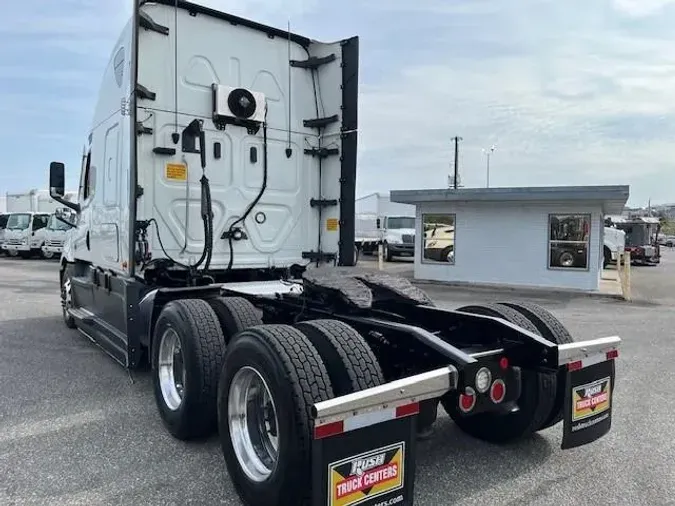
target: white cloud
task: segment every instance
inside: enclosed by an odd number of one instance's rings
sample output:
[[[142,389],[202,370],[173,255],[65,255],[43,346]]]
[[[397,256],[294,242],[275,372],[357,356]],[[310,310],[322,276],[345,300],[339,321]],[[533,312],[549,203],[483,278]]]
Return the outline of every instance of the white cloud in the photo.
[[[437,49],[438,63],[417,64],[401,69],[376,83],[363,83],[361,99],[361,154],[359,192],[381,191],[381,171],[387,171],[387,179],[396,188],[422,187],[444,186],[453,161],[452,136],[461,135],[460,167],[465,185],[484,186],[486,161],[480,149],[497,142],[498,147],[492,159],[491,184],[507,186],[561,184],[631,184],[632,199],[639,201],[652,197],[670,201],[675,184],[671,140],[675,133],[675,56],[670,49],[675,41],[669,31],[650,30],[643,24],[640,32],[605,16],[601,2],[575,13],[575,0],[568,3],[538,2],[538,9],[513,7],[495,1],[490,4],[501,5],[496,23],[493,10],[480,1],[475,7],[488,13],[483,26],[471,12],[471,42],[500,39],[513,50],[484,54],[480,48],[453,38],[449,32],[446,41],[455,54],[450,56]],[[414,5],[442,10],[441,4],[423,0]],[[461,26],[461,21],[447,19],[448,25]],[[475,37],[483,29],[488,35]]]
[[[649,16],[657,13],[669,5],[675,4],[675,0],[614,0],[613,3],[615,8],[620,11],[631,16],[640,17]]]

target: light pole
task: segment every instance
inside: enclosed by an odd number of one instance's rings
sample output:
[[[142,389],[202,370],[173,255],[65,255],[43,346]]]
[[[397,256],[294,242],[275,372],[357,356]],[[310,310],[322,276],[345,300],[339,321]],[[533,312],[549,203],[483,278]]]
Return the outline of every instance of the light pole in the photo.
[[[487,160],[487,186],[489,189],[490,185],[490,158],[492,154],[495,150],[496,149],[496,145],[492,145],[488,150],[484,149],[481,151],[486,154]]]
[[[454,180],[454,189],[458,189],[458,177],[459,179],[458,171],[458,167],[459,141],[463,140],[462,137],[456,136],[451,140],[454,140]]]

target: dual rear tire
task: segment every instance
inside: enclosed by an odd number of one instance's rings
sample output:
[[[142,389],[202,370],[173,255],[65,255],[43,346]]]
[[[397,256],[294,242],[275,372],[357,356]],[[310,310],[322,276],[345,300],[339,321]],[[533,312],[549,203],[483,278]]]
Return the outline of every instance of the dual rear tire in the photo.
[[[546,373],[529,370],[521,370],[521,393],[516,405],[508,407],[501,412],[492,412],[466,416],[458,409],[458,393],[447,394],[442,398],[441,403],[446,411],[460,429],[475,438],[492,443],[501,444],[515,441],[555,425],[561,421],[563,417],[565,386],[565,372]],[[550,312],[535,304],[508,302],[467,306],[457,309],[468,313],[500,318],[557,344],[571,343],[573,339],[565,328]]]
[[[385,381],[375,356],[363,337],[354,329],[340,321],[328,320],[307,321],[293,325],[263,325],[260,312],[246,299],[222,298],[207,301],[194,299],[172,301],[165,306],[159,316],[153,334],[152,366],[155,397],[163,423],[174,437],[184,440],[208,436],[217,428],[228,472],[239,495],[248,504],[282,505],[308,502],[306,487],[297,486],[311,478],[311,405],[334,397],[380,385]]]

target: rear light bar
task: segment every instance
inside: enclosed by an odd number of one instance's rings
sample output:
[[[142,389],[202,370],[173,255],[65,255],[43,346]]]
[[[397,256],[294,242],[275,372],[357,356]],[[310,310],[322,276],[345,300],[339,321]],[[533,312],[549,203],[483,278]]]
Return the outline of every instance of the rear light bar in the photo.
[[[558,354],[558,366],[566,368],[571,371],[578,370],[596,364],[610,360],[615,360],[618,356],[618,348],[622,340],[617,336],[612,336],[593,340],[576,342],[567,344],[562,344],[557,346]]]
[[[419,413],[419,402],[415,402],[385,410],[357,415],[341,420],[321,425],[317,425],[314,430],[314,439],[322,439],[373,425],[374,424],[415,415]]]
[[[442,368],[394,381],[375,387],[319,402],[310,407],[311,416],[314,420],[314,439],[321,439],[403,417],[413,416],[419,413],[421,401],[440,397],[457,388],[458,372],[454,366],[447,366]]]
[[[612,350],[605,353],[605,357],[606,358],[602,359],[602,355],[595,357],[590,357],[584,360],[576,360],[567,364],[567,369],[571,371],[577,371],[585,367],[609,360],[613,360],[619,356],[619,350]]]
[[[568,371],[576,371],[588,366],[596,364],[605,361],[616,359],[618,356],[618,350],[611,350],[605,354],[604,361],[601,354],[597,357],[592,357],[586,360],[578,360],[567,364]]]

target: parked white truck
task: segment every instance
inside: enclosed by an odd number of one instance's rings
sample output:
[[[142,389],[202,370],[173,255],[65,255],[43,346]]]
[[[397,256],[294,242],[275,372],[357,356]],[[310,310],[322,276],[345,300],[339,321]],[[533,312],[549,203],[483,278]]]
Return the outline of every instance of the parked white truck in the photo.
[[[47,224],[51,215],[48,213],[20,212],[12,212],[8,216],[2,248],[8,255],[14,257],[19,256],[27,258],[36,254],[42,254],[42,248],[44,241]]]
[[[355,205],[355,244],[358,254],[372,254],[378,252],[378,244],[382,244],[383,257],[385,261],[391,261],[394,256],[413,256],[415,249],[415,206],[391,201],[388,192],[377,192],[357,199]]]
[[[56,252],[44,249],[46,237],[50,233],[47,229],[48,224],[55,211],[63,206],[49,196],[49,190],[38,190],[34,189],[23,193],[6,193],[6,199],[8,211],[7,216],[7,221],[0,247],[4,253],[14,257],[19,256],[26,258],[39,254],[44,258],[53,258]],[[71,201],[76,193],[72,191],[67,191],[64,196],[64,200]]]
[[[562,449],[588,444],[610,432],[619,336],[576,342],[555,317],[540,306],[522,303],[472,305],[453,310],[437,307],[424,292],[404,278],[339,269],[353,265],[358,116],[359,39],[354,37],[328,44],[180,0],[134,1],[134,14],[112,50],[93,116],[77,204],[64,199],[65,166],[57,161],[50,164],[50,192],[78,215],[67,234],[58,274],[64,323],[91,339],[126,368],[149,365],[155,403],[164,426],[177,439],[188,440],[218,433],[229,478],[242,501],[249,506],[413,504],[416,430],[428,435],[440,404],[462,430],[481,440],[506,444],[562,423]],[[73,353],[72,368],[90,356]],[[124,420],[126,433],[134,434],[133,420]]]
[[[72,226],[57,216],[58,210],[57,213],[50,215],[49,220],[44,233],[44,242],[42,248],[42,256],[47,259],[51,259],[61,255],[63,249],[63,245],[66,237],[66,233]],[[77,218],[68,213],[64,213],[67,218]]]
[[[0,214],[0,255],[7,254],[3,247],[6,228],[8,219],[10,215],[4,212]]]

